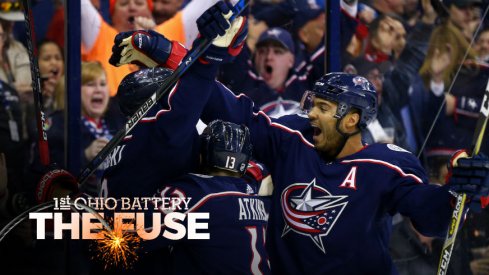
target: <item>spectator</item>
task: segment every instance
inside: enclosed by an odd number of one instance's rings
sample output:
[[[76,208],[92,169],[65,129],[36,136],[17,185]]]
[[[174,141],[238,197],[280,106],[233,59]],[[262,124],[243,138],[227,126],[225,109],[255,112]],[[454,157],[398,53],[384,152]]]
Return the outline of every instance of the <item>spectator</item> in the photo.
[[[365,52],[366,58],[371,61],[376,62],[380,62],[388,60],[394,60],[399,57],[406,44],[406,32],[404,27],[400,18],[389,16],[381,16],[371,24]]]
[[[289,32],[281,28],[271,28],[261,34],[257,42],[255,53],[252,57],[248,48],[245,53],[240,55],[238,60],[231,64],[223,66],[221,70],[221,78],[223,82],[234,90],[242,92],[249,96],[265,113],[275,117],[299,112],[299,103],[302,95],[301,91],[307,87],[307,75],[299,75],[294,69],[294,57],[295,47],[292,37]],[[243,70],[247,73],[243,76]],[[253,63],[249,60],[253,58]]]
[[[195,22],[199,15],[218,0],[202,1],[192,1],[182,10],[177,12],[172,18],[159,25],[155,26],[151,13],[153,9],[153,0],[140,1],[132,0],[127,1],[117,0],[109,0],[110,6],[109,8],[112,20],[112,26],[104,21],[95,8],[88,0],[82,0],[82,42],[83,52],[82,59],[85,61],[91,61],[96,60],[102,63],[106,72],[111,97],[115,95],[119,84],[123,77],[138,68],[134,65],[130,66],[114,67],[109,65],[108,61],[111,55],[112,46],[116,33],[139,29],[149,29],[154,27],[156,31],[163,34],[170,39],[182,43],[189,47],[198,34],[197,28]]]
[[[39,66],[39,70],[41,77],[44,108],[45,113],[48,115],[60,107],[58,106],[60,101],[55,99],[55,87],[63,80],[64,70],[64,58],[62,50],[60,46],[54,42],[45,40],[38,45],[39,56],[38,60]]]
[[[424,104],[424,134],[428,130],[435,117],[435,113],[441,105],[442,101],[446,100],[445,110],[438,119],[431,137],[428,141],[426,156],[443,154],[448,157],[457,148],[468,148],[472,141],[472,137],[489,73],[485,67],[479,66],[474,61],[477,54],[469,48],[467,60],[473,60],[469,62],[463,59],[469,46],[467,41],[461,32],[451,23],[447,22],[436,29],[433,33],[425,62],[420,70],[420,74],[429,93]],[[487,152],[487,144],[482,144],[481,152]],[[452,88],[449,94],[447,90],[450,87]],[[457,73],[457,79],[453,79]],[[460,71],[458,70],[462,63]]]
[[[82,74],[81,81],[82,85],[81,92],[82,112],[81,143],[80,154],[82,167],[85,167],[88,162],[92,160],[95,156],[108,142],[111,138],[122,125],[120,118],[106,115],[109,103],[109,97],[106,76],[105,72],[100,64],[96,62],[82,62]],[[51,124],[48,130],[48,137],[52,162],[56,163],[62,167],[64,163],[64,112],[58,111],[51,116]],[[81,189],[89,194],[96,195],[99,189],[98,184],[102,175],[103,166],[86,183]]]
[[[101,16],[89,0],[81,0],[82,49],[83,53],[82,58],[85,61],[100,61],[107,73],[107,82],[109,86],[110,96],[115,95],[120,80],[126,75],[135,69],[135,67],[130,68],[126,66],[117,68],[109,65],[108,60],[111,54],[111,50],[114,38],[118,32],[130,31],[135,29],[134,21],[135,17],[141,16],[151,18],[152,0],[141,1],[131,0],[126,1],[118,0],[111,0],[109,8],[112,20],[112,25],[110,25],[103,20]]]
[[[449,13],[448,21],[460,30],[468,42],[471,40],[475,30],[479,24],[480,20],[480,11],[479,7],[483,4],[481,0],[446,0],[442,2],[444,3],[448,9]]]
[[[372,121],[362,133],[363,140],[366,144],[381,143],[393,143],[404,148],[408,148],[405,137],[405,131],[403,123],[397,119],[391,108],[395,107],[388,104],[384,104],[382,99],[383,93],[384,76],[389,70],[391,65],[389,62],[377,63],[371,62],[361,57],[353,61],[351,65],[347,67],[346,72],[351,73],[358,74],[368,79],[374,86],[377,93],[378,107],[378,111],[376,119]]]
[[[296,14],[293,21],[293,37],[295,37],[296,57],[296,70],[300,71],[304,69],[307,70],[308,78],[311,86],[314,81],[323,75],[325,71],[324,65],[325,47],[324,43],[325,27],[326,29],[325,22],[326,20],[324,12],[320,10],[307,10],[298,12]]]
[[[486,28],[481,31],[477,38],[476,43],[474,48],[477,53],[477,59],[480,61],[488,63],[489,61],[489,28]]]
[[[22,116],[23,114],[21,106],[20,97],[15,89],[14,89],[2,81],[0,81],[0,152],[4,153],[5,157],[8,161],[7,163],[8,181],[8,187],[10,194],[14,194],[18,192],[26,191],[24,184],[24,170],[29,146],[27,141],[22,136],[23,123]]]
[[[65,85],[60,83],[63,79],[64,71],[64,63],[62,51],[58,44],[52,41],[45,40],[40,43],[38,47],[38,59],[39,71],[41,78],[41,87],[44,113],[48,117],[56,110],[61,110],[60,102],[64,100],[64,89],[55,94],[55,87],[61,85]],[[30,94],[30,98],[31,104],[27,105],[24,110],[25,129],[23,131],[27,133],[27,137],[31,142],[37,140],[37,130],[36,111],[32,101],[33,101],[32,94]]]
[[[290,31],[296,39],[296,64],[299,66],[298,71],[302,69],[301,67],[306,65],[312,64],[313,71],[309,78],[313,80],[319,77],[324,73],[324,58],[323,36],[325,31],[325,26],[324,1],[311,1],[299,0],[297,1],[282,1],[277,4],[262,5],[255,3],[252,13],[254,17],[250,22],[256,21],[269,27],[282,27]],[[346,48],[350,42],[354,34],[358,24],[358,18],[360,10],[357,6],[357,0],[349,1],[340,0],[340,7],[341,12],[340,21],[341,34],[340,41],[341,48]],[[255,49],[249,44],[251,50]]]
[[[0,79],[16,89],[20,96],[23,102],[32,102],[31,91],[32,93],[31,82],[32,83],[29,57],[26,48],[21,43],[14,39],[12,32],[13,26],[13,22],[18,21],[23,21],[24,19],[22,12],[18,11],[11,11],[9,12],[0,12]]]
[[[410,104],[409,91],[412,84],[417,78],[417,73],[423,62],[428,43],[436,17],[436,13],[431,5],[429,0],[423,0],[422,2],[424,13],[420,20],[413,29],[407,38],[408,44],[401,40],[400,44],[406,45],[404,49],[399,49],[400,55],[396,62],[389,69],[385,61],[378,63],[382,69],[380,74],[373,72],[371,81],[378,89],[381,93],[379,112],[381,119],[383,112],[389,110],[393,116],[384,116],[384,124],[390,121],[388,124],[395,125],[394,130],[387,131],[387,133],[392,132],[396,143],[404,148],[413,152],[417,150],[417,142],[415,129],[411,117],[418,113],[410,111],[409,104]],[[378,34],[375,40],[380,42],[377,44],[395,45],[396,38],[392,32],[384,30],[374,30],[370,35]],[[355,60],[354,63],[361,64],[367,64],[372,61],[371,56],[366,55]],[[371,132],[377,132],[373,128]],[[375,124],[368,126],[372,128]]]

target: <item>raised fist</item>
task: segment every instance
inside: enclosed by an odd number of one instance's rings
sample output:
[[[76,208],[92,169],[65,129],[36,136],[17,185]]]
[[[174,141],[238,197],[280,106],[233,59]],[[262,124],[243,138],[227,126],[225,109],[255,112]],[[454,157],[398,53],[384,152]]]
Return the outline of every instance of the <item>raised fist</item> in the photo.
[[[155,67],[159,66],[172,69],[176,69],[187,52],[183,46],[177,42],[169,40],[162,35],[152,30],[138,31],[134,31],[124,32],[117,34],[114,40],[114,45],[112,49],[112,54],[109,60],[109,63],[115,66],[119,66],[130,63],[148,67]]]
[[[241,51],[247,36],[248,30],[246,18],[240,16],[234,19],[232,23],[228,22],[232,15],[231,6],[226,2],[220,2],[217,3],[202,14],[197,20],[197,24],[201,37],[213,40],[212,44],[200,58],[210,63],[216,63],[229,62],[237,56]],[[193,47],[196,47],[200,43],[200,39],[197,39],[194,43]]]

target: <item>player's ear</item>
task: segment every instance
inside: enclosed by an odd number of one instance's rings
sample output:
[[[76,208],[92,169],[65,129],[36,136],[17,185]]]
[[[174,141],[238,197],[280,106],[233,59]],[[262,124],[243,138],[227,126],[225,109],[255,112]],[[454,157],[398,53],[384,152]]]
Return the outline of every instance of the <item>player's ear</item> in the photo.
[[[344,117],[343,121],[344,127],[346,133],[352,133],[358,130],[358,126],[360,119],[360,114],[357,112],[350,112]]]

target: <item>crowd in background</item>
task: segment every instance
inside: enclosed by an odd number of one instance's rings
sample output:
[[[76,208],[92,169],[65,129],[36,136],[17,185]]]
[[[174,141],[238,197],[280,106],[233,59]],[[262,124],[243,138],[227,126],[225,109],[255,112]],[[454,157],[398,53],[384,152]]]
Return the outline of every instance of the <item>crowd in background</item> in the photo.
[[[380,107],[377,117],[362,134],[365,143],[394,143],[418,155],[430,174],[431,184],[444,184],[447,172],[446,162],[456,149],[470,147],[476,122],[489,76],[489,20],[484,17],[489,0],[447,0],[439,1],[419,0],[341,0],[340,41],[342,71],[363,75],[376,87]],[[324,44],[326,14],[323,0],[253,0],[247,10],[249,33],[245,48],[233,63],[222,66],[217,79],[234,91],[249,96],[261,110],[272,117],[299,113],[301,97],[324,72],[327,49]],[[81,0],[82,63],[81,68],[81,144],[80,153],[82,166],[94,158],[126,120],[117,108],[116,88],[124,76],[137,69],[136,65],[115,67],[108,63],[115,35],[120,32],[141,29],[152,29],[190,48],[198,33],[195,21],[203,11],[214,4],[216,0]],[[32,91],[29,56],[25,46],[25,32],[22,11],[4,8],[3,2],[19,3],[13,0],[1,0],[0,13],[0,227],[22,211],[35,204],[33,192],[37,180],[46,168],[39,164],[35,111]],[[69,81],[71,76],[65,76],[64,43],[64,0],[38,0],[33,2],[35,19],[43,107],[47,116],[47,130],[52,162],[63,168],[65,144],[65,80]],[[397,214],[393,220],[394,233],[391,240],[391,252],[400,274],[435,274],[443,240],[420,235],[407,219]],[[470,213],[456,243],[449,274],[489,274],[489,209],[478,213]],[[63,267],[66,263],[43,257],[33,260],[16,258],[17,253],[36,254],[48,248],[34,241],[32,229],[28,223],[23,223],[0,246],[0,258],[9,259],[9,264],[28,270],[33,267],[41,274],[55,274],[64,272]],[[85,192],[96,196],[100,187],[101,168],[81,189]],[[481,151],[489,154],[489,142],[484,141]],[[429,131],[435,121],[431,136]]]

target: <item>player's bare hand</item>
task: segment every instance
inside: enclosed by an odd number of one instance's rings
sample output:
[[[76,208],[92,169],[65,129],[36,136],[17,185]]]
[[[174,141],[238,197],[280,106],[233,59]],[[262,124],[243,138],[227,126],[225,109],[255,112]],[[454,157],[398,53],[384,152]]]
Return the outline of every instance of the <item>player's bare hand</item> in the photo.
[[[104,138],[99,138],[95,140],[94,140],[84,151],[86,159],[90,161],[91,160],[102,150],[109,141],[108,139]]]

